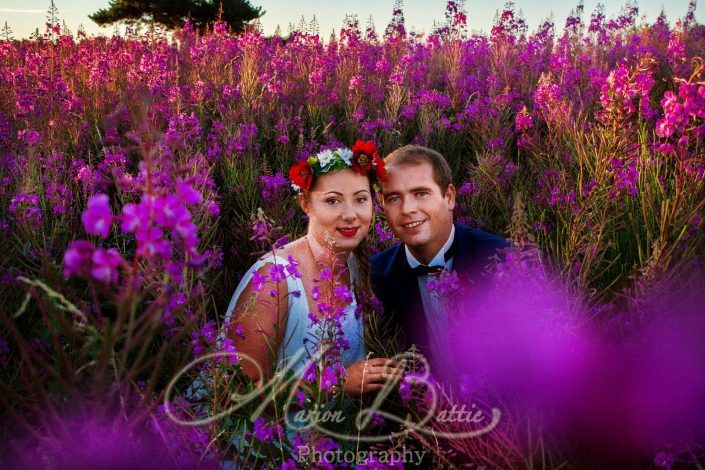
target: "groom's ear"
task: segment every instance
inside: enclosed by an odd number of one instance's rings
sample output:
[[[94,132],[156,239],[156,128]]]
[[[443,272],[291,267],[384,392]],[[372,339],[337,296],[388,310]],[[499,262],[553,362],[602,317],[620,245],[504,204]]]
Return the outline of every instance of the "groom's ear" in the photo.
[[[453,184],[451,182],[447,187],[446,191],[445,196],[448,202],[448,206],[450,211],[453,211],[455,207],[456,201],[456,190]]]

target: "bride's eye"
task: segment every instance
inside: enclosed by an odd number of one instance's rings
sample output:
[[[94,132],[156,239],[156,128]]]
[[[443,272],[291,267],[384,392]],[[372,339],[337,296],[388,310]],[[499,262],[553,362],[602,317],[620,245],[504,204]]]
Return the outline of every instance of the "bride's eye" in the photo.
[[[357,203],[365,203],[367,201],[367,197],[363,196],[362,197],[358,197],[356,200]]]
[[[337,204],[339,201],[335,198],[330,198],[325,200],[326,203],[332,205]]]

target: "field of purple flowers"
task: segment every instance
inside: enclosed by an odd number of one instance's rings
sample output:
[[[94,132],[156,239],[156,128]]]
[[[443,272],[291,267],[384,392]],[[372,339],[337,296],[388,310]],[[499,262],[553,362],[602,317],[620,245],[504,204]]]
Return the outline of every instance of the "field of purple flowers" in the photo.
[[[627,4],[617,18],[606,18],[601,9],[589,14],[579,5],[562,28],[548,21],[531,33],[509,2],[488,35],[469,35],[466,12],[450,0],[444,25],[426,37],[407,32],[400,7],[382,34],[348,17],[338,37],[321,38],[316,31],[297,31],[286,37],[266,37],[255,28],[235,37],[219,22],[206,32],[185,27],[172,35],[148,33],[107,38],[65,34],[53,24],[40,39],[0,42],[0,406],[3,440],[20,432],[32,444],[15,443],[26,462],[60,461],[68,448],[92,463],[91,444],[105,453],[129,449],[134,458],[179,462],[183,466],[216,464],[222,457],[217,426],[179,428],[165,416],[164,389],[180,368],[209,350],[236,351],[236,343],[214,341],[223,313],[239,279],[260,252],[302,235],[305,224],[285,175],[290,165],[327,147],[351,146],[355,139],[374,140],[383,155],[406,143],[419,143],[440,151],[451,163],[459,192],[458,220],[510,238],[538,259],[512,258],[516,265],[537,261],[556,275],[593,324],[619,335],[646,316],[653,296],[688,291],[705,247],[702,217],[705,191],[705,27],[694,21],[695,0],[679,20],[660,17],[652,24],[639,24],[637,7]],[[454,445],[454,451],[490,465],[542,465],[549,468],[572,459],[543,443],[521,446],[511,439],[524,433],[504,428],[505,436],[483,446]],[[693,456],[699,446],[659,448],[655,443],[647,463],[665,468]],[[372,252],[394,242],[380,211],[369,239]],[[279,427],[255,421],[252,430],[257,440],[271,442]],[[293,465],[274,448],[272,461]],[[108,447],[99,436],[114,439]]]

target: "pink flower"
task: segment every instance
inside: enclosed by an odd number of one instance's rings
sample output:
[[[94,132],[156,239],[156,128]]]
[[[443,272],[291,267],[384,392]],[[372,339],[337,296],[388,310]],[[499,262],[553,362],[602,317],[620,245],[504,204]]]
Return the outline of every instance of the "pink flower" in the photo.
[[[73,241],[64,255],[64,276],[69,277],[73,275],[81,274],[87,272],[90,265],[92,255],[95,247],[89,242],[84,240],[76,240],[78,241]]]
[[[171,228],[182,222],[184,220],[188,220],[190,216],[189,212],[183,205],[181,200],[176,195],[166,195],[168,196],[157,198],[155,201],[155,212],[156,220],[162,227]]]
[[[41,136],[37,131],[33,130],[19,130],[18,133],[18,138],[24,138],[27,144],[31,146],[38,144],[41,140]]]
[[[196,247],[198,243],[199,239],[197,233],[197,229],[196,225],[192,222],[188,216],[178,221],[175,227],[176,232],[182,237],[183,241],[185,247]]]
[[[163,232],[155,227],[151,227],[151,228],[137,232],[136,235],[138,246],[136,253],[139,255],[143,255],[148,257],[169,258],[171,257],[172,249],[171,244],[163,238]]]
[[[93,253],[91,259],[93,263],[91,274],[96,280],[109,284],[118,282],[118,268],[122,261],[122,259],[119,253],[115,248],[112,248],[107,250],[101,249],[96,249]]]
[[[267,278],[259,273],[260,272],[255,271],[253,274],[252,288],[254,292],[256,292],[260,291],[266,282]]]
[[[109,235],[112,221],[112,215],[110,209],[108,196],[104,194],[97,194],[89,198],[87,208],[82,215],[82,221],[87,233],[99,236],[104,239]]]
[[[177,184],[177,194],[183,203],[189,205],[193,205],[201,203],[203,199],[201,193],[195,190],[191,184],[182,181]]]
[[[334,386],[338,384],[338,380],[334,369],[330,366],[326,366],[322,372],[321,381],[321,390],[331,390]]]
[[[232,339],[226,338],[223,344],[222,352],[227,354],[227,357],[230,363],[237,364],[238,362],[237,350]]]
[[[533,126],[533,122],[532,118],[529,114],[524,111],[519,113],[516,115],[515,126],[516,131],[519,132],[525,131]]]
[[[220,214],[220,209],[219,205],[215,202],[211,201],[211,202],[207,204],[207,212],[211,218],[217,218]]]
[[[146,219],[148,216],[142,204],[139,205],[130,203],[123,206],[122,214],[121,221],[122,219],[121,228],[124,233],[130,233],[134,232],[140,228],[142,224],[142,219]]]

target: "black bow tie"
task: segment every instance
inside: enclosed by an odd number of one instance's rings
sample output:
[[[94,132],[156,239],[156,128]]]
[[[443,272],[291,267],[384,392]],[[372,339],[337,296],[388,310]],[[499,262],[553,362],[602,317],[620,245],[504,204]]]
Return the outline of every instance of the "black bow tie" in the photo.
[[[436,265],[437,266],[428,266],[422,264],[412,269],[412,273],[417,276],[432,275],[438,275],[444,271],[445,267]]]
[[[434,266],[428,266],[422,264],[412,269],[412,271],[416,276],[431,275],[438,275],[444,271],[445,267],[436,265]],[[444,255],[444,261],[447,262],[454,257],[455,253],[455,239],[449,248]]]

